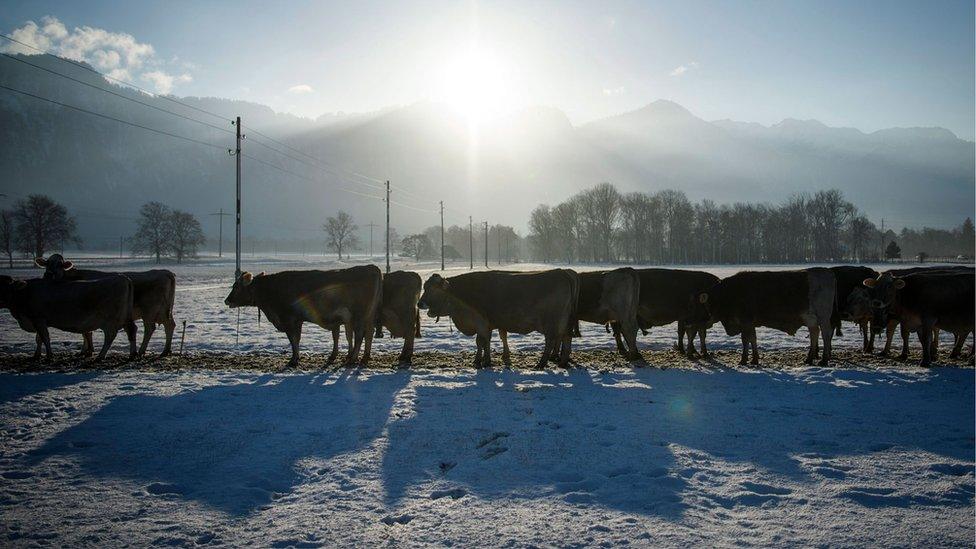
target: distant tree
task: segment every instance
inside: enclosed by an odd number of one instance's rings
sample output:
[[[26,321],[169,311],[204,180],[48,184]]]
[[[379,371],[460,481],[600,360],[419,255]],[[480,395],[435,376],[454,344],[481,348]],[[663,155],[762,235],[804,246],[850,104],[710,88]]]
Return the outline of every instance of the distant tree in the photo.
[[[341,261],[343,249],[354,247],[358,242],[358,238],[355,233],[358,231],[358,227],[354,222],[352,217],[347,213],[343,211],[339,211],[335,217],[329,217],[323,227],[327,237],[327,244],[329,248],[337,252],[338,257]]]
[[[8,258],[8,267],[13,269],[12,257],[14,246],[16,231],[14,223],[14,213],[8,210],[4,210],[0,212],[0,245]]]
[[[885,249],[885,255],[884,253],[886,259],[896,259],[901,258],[901,249],[895,241],[891,240],[888,244]]]
[[[66,241],[80,242],[76,235],[76,223],[73,217],[69,216],[66,209],[46,195],[32,194],[26,199],[18,202],[13,213],[18,246],[20,250],[35,257],[43,257],[45,252]]]
[[[169,207],[159,202],[154,201],[144,204],[140,209],[140,214],[137,231],[131,240],[133,253],[137,255],[147,254],[155,257],[155,263],[160,263],[162,256],[167,255],[172,246],[171,221],[172,212]]]
[[[418,261],[423,258],[430,257],[433,252],[434,247],[428,236],[424,234],[416,234],[405,237],[402,241],[402,246],[403,252],[413,257]]]
[[[555,251],[556,229],[552,214],[548,205],[543,204],[538,206],[531,212],[529,222],[529,228],[537,254],[543,261],[547,263],[551,261]]]
[[[205,239],[200,222],[190,213],[176,210],[169,215],[165,232],[170,237],[170,247],[179,264],[185,257],[196,257],[198,247],[204,245]]]
[[[960,229],[959,243],[958,247],[964,256],[969,257],[973,257],[973,251],[976,246],[976,228],[972,219],[972,218],[967,217],[964,221]]]
[[[917,254],[917,260],[919,263],[923,263],[928,259],[928,255],[926,252],[922,251]]]
[[[391,255],[395,254],[401,250],[402,240],[398,232],[395,227],[390,227],[389,231],[390,231],[389,237],[390,247],[390,251]],[[385,248],[384,251],[385,254]]]
[[[876,231],[875,226],[864,215],[858,215],[850,218],[848,222],[847,235],[846,233],[848,243],[851,253],[851,258],[857,260],[861,259],[862,253],[872,236]]]
[[[444,255],[446,260],[454,261],[462,258],[462,256],[455,247],[449,244],[445,244],[444,249]]]

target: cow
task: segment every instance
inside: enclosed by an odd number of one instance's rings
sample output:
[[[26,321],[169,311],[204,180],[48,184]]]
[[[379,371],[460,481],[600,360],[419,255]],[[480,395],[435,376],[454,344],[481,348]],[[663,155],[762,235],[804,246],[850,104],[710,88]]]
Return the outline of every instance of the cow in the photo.
[[[859,306],[860,296],[851,297],[851,293],[860,293],[864,291],[863,280],[867,278],[874,278],[878,276],[878,272],[870,268],[861,266],[835,266],[828,269],[835,275],[837,283],[836,297],[840,315],[833,319],[833,326],[837,337],[842,337],[841,320],[847,320],[853,322],[859,326],[862,336],[862,348],[864,352],[871,352],[874,339],[874,332],[870,329],[871,311]]]
[[[414,347],[414,339],[420,336],[420,321],[418,303],[422,290],[422,279],[416,272],[396,271],[383,276],[383,283],[382,304],[376,321],[377,337],[382,337],[382,327],[386,327],[392,336],[404,338],[404,343],[397,363],[406,364],[411,363]]]
[[[45,269],[44,279],[56,281],[94,280],[123,275],[133,282],[133,320],[141,320],[144,328],[143,338],[138,352],[139,356],[144,356],[157,325],[163,325],[165,333],[165,343],[160,358],[170,355],[172,351],[172,340],[176,325],[173,315],[176,282],[174,273],[168,270],[160,269],[141,272],[107,272],[75,268],[72,262],[64,259],[60,254],[53,254],[46,259],[36,257],[35,264]],[[88,356],[93,352],[91,334],[87,332],[84,336],[82,354]]]
[[[69,332],[83,334],[102,329],[104,341],[96,361],[104,359],[119,330],[124,330],[129,341],[130,359],[136,356],[135,338],[136,332],[135,324],[131,319],[133,299],[132,281],[123,276],[115,276],[96,280],[58,283],[44,279],[16,280],[8,276],[0,276],[0,308],[7,308],[23,330],[36,334],[34,360],[40,357],[42,343],[46,351],[46,362],[53,359],[49,330],[53,328]]]
[[[370,357],[375,317],[378,313],[382,294],[382,273],[377,266],[368,265],[336,270],[284,271],[272,274],[244,272],[235,282],[224,304],[230,307],[256,306],[278,331],[285,333],[289,340],[292,352],[289,367],[299,364],[299,347],[303,322],[310,322],[332,332],[334,339],[334,355],[339,325],[344,326],[350,345],[345,362],[348,366],[358,364],[360,348],[364,349],[361,364],[367,364]]]
[[[890,316],[898,319],[902,326],[902,337],[907,341],[907,334],[912,331],[917,332],[922,348],[922,357],[919,366],[928,366],[932,363],[935,347],[933,338],[938,336],[938,329],[949,331],[957,336],[957,346],[959,337],[963,338],[974,329],[974,314],[973,304],[976,299],[976,276],[970,272],[956,270],[952,271],[921,271],[898,277],[888,271],[876,278],[865,279],[862,283],[873,291],[872,303],[883,319]],[[907,359],[907,343],[900,358]]]
[[[656,268],[636,269],[640,282],[640,297],[637,314],[638,325],[644,334],[653,327],[667,325],[677,321],[678,341],[675,347],[678,351],[689,356],[695,356],[696,352],[693,341],[695,334],[699,336],[702,356],[708,356],[705,340],[707,328],[712,325],[705,319],[700,323],[692,322],[691,317],[695,309],[695,301],[699,293],[712,287],[719,282],[719,278],[707,272],[688,270]],[[686,335],[688,343],[686,349],[683,342]]]
[[[510,365],[510,353],[507,343],[507,334],[511,332],[523,334],[540,331],[545,339],[545,347],[537,367],[543,369],[555,348],[560,350],[558,364],[568,368],[571,350],[571,340],[580,288],[579,276],[573,271],[564,269],[533,272],[508,272],[486,271],[468,273],[447,278],[435,273],[424,284],[424,290],[418,305],[421,310],[426,310],[429,317],[449,316],[459,331],[469,336],[476,336],[477,350],[474,367],[491,367],[490,344],[492,330],[498,329],[503,345],[503,362]]]
[[[613,325],[613,331],[618,352],[629,360],[638,360],[642,358],[637,346],[636,337],[638,329],[637,312],[640,299],[640,278],[635,269],[627,267],[608,271],[595,271],[578,273],[580,281],[579,297],[577,307],[577,320],[604,325],[608,328]]]
[[[805,362],[811,365],[819,352],[818,336],[822,336],[824,349],[819,364],[825,366],[830,361],[833,330],[831,320],[836,311],[836,277],[826,268],[814,268],[801,271],[769,271],[761,272],[743,271],[722,280],[712,288],[698,294],[698,307],[693,318],[697,321],[721,322],[728,336],[741,335],[742,353],[740,364],[749,363],[749,346],[752,350],[751,364],[760,364],[755,328],[761,325],[794,335],[800,327],[807,326],[811,343]]]

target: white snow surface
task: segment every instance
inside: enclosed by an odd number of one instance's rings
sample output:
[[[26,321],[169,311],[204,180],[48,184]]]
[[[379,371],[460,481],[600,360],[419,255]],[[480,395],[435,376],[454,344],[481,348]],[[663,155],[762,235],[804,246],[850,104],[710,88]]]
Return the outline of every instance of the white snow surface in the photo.
[[[891,365],[877,367],[762,369],[696,365],[670,369],[620,368],[533,371],[454,369],[337,369],[276,373],[197,369],[0,373],[0,546],[258,546],[262,547],[409,546],[495,547],[688,546],[974,546],[974,370]],[[222,306],[231,282],[232,263],[174,267],[178,275],[177,320],[187,320],[187,350],[238,353],[256,349],[286,352],[286,339],[246,310],[238,346],[235,342],[236,313]],[[418,349],[473,349],[475,343],[426,318]],[[33,340],[0,315],[0,352],[32,352]],[[763,331],[759,343],[765,349],[804,347],[807,338]],[[610,348],[612,343],[600,326],[586,328],[581,347]],[[673,328],[662,328],[641,339],[651,351],[674,342]],[[268,259],[250,270],[323,267],[320,263]],[[329,338],[315,327],[306,329],[303,348],[326,351]],[[732,348],[739,343],[714,329],[709,333],[714,346]],[[77,350],[78,336],[58,333],[60,351]],[[511,343],[537,351],[538,337],[526,336]],[[377,340],[380,349],[399,350],[400,340]],[[846,336],[839,345],[856,346],[860,337]],[[720,276],[740,268],[716,270]]]

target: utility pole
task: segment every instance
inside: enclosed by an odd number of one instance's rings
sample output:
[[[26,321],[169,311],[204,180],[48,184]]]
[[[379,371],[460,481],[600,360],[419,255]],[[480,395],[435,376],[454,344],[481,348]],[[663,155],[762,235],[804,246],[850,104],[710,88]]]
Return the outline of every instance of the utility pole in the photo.
[[[386,206],[386,273],[390,273],[390,191],[390,182],[388,179],[386,182],[386,200],[385,198]]]
[[[443,201],[440,201],[440,221],[441,225],[440,230],[441,266],[441,271],[445,270],[444,238],[444,210]]]
[[[880,257],[882,262],[886,262],[885,251],[885,220],[886,219],[882,218],[881,223],[881,250]]]
[[[230,216],[231,214],[223,212],[221,207],[218,212],[209,214],[213,216],[218,216],[219,223],[218,226],[218,257],[222,257],[222,232],[223,218],[226,216]]]
[[[370,261],[373,257],[373,228],[379,226],[372,222],[367,225],[370,229],[370,238],[369,251]]]
[[[484,225],[485,247],[485,267],[488,268],[488,222],[484,220]]]
[[[242,227],[242,153],[241,142],[245,137],[242,133],[242,128],[241,117],[237,116],[234,124],[236,127],[236,148],[233,152],[229,151],[232,155],[236,157],[236,220],[235,253],[235,280],[241,277]]]
[[[473,223],[472,218],[473,217],[469,216],[469,251],[470,269],[473,270]]]

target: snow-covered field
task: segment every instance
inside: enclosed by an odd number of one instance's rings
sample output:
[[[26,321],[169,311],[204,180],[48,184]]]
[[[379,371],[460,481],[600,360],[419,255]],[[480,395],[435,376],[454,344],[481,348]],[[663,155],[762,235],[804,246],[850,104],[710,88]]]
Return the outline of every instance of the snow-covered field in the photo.
[[[734,368],[720,362],[677,361],[667,370],[589,363],[590,369],[478,370],[450,365],[409,369],[323,369],[312,363],[300,371],[268,372],[202,368],[192,356],[153,367],[102,369],[59,365],[63,371],[0,372],[0,546],[243,545],[282,547],[349,546],[787,546],[972,546],[974,542],[974,373],[971,368],[947,367],[927,369],[885,361],[843,362],[833,369],[779,362],[779,368]],[[243,361],[248,351],[286,353],[286,339],[245,309],[236,343],[236,312],[224,308],[232,263],[179,266],[176,317],[187,322],[186,349]],[[473,342],[426,318],[418,348],[436,357],[473,349]],[[0,353],[33,351],[33,341],[0,312]],[[761,349],[798,358],[807,338],[762,331]],[[591,326],[576,346],[596,356],[613,343],[601,327]],[[670,326],[641,339],[647,353],[663,356],[675,337]],[[267,259],[249,270],[326,267],[330,264]],[[302,347],[320,353],[330,345],[325,332],[308,326]],[[715,328],[710,332],[711,344],[732,354],[738,343]],[[838,345],[851,358],[859,341],[851,327]],[[538,352],[538,337],[511,338],[523,352]],[[77,350],[78,336],[58,335],[61,353]],[[397,352],[401,341],[387,338],[375,342],[381,351]]]

